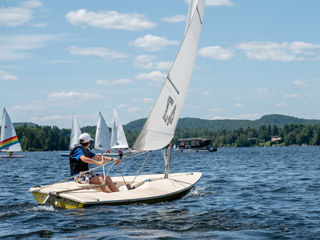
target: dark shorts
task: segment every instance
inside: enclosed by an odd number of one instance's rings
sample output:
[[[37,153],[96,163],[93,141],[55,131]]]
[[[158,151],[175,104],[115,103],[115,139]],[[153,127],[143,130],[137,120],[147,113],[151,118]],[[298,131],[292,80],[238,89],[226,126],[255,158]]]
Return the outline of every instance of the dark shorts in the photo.
[[[94,174],[91,172],[86,172],[88,173],[81,174],[81,173],[78,175],[74,177],[74,181],[81,184],[88,184],[93,177],[95,176],[99,176],[99,174]]]

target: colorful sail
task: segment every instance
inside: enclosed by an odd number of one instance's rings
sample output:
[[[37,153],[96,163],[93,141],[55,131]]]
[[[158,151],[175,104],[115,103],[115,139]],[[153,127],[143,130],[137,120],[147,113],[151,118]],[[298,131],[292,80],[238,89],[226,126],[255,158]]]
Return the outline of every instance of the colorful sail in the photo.
[[[22,150],[22,149],[17,136],[14,128],[11,122],[11,120],[5,108],[4,107],[3,114],[3,115],[1,127],[0,149],[0,151],[13,152],[23,151]]]
[[[154,150],[163,148],[169,144],[173,137],[182,109],[187,92],[193,69],[197,53],[201,30],[205,4],[205,0],[194,0],[189,9],[190,23],[187,18],[187,29],[181,46],[174,62],[156,102],[145,124],[132,148],[136,150]]]

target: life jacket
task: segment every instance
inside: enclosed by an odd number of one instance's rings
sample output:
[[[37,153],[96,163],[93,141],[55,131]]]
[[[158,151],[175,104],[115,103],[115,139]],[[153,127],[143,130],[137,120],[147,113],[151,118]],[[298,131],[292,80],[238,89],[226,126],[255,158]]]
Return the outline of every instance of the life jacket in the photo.
[[[74,159],[73,155],[74,151],[79,148],[82,148],[83,151],[85,156],[89,158],[90,158],[90,151],[84,147],[80,144],[78,144],[71,150],[69,156],[70,170],[71,176],[78,173],[82,171],[87,171],[89,170],[89,166],[88,163],[83,162],[80,158],[78,161],[75,157]]]

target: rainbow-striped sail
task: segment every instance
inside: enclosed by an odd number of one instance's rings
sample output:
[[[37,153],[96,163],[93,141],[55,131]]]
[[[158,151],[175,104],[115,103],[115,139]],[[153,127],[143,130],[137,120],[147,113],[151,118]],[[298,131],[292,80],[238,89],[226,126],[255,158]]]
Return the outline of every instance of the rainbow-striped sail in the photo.
[[[0,151],[14,152],[21,151],[22,151],[22,149],[17,136],[14,128],[11,122],[11,120],[5,108],[4,107],[3,114],[3,115],[1,127],[0,149]]]

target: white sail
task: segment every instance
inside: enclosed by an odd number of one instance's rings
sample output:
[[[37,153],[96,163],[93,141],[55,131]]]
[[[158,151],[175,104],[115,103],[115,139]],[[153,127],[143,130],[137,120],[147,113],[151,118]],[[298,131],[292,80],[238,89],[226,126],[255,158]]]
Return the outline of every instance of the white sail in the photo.
[[[196,9],[198,2],[198,0],[190,0],[188,13],[187,18],[185,32],[186,33],[191,22],[192,18],[193,15]]]
[[[113,121],[112,125],[111,144],[111,148],[128,148],[128,144],[126,138],[124,130],[119,117],[116,111],[116,109],[114,109]]]
[[[73,115],[72,125],[71,129],[70,144],[69,148],[72,149],[79,143],[79,137],[82,133],[78,122],[74,114]]]
[[[11,120],[5,108],[4,107],[3,114],[1,128],[0,150],[0,151],[11,152],[17,152],[22,151],[22,149],[17,136],[14,128],[11,122]]]
[[[110,132],[108,127],[101,113],[100,111],[96,130],[95,140],[95,144],[94,148],[98,150],[111,150],[110,147]]]
[[[187,22],[187,30],[185,34],[184,39],[174,62],[156,102],[145,124],[132,148],[136,150],[153,150],[160,149],[168,145],[172,139],[175,131],[184,102],[188,88],[192,73],[196,57],[200,35],[205,4],[205,0],[195,0],[193,4],[197,3],[195,7],[190,7],[188,11],[192,13],[190,23]]]

